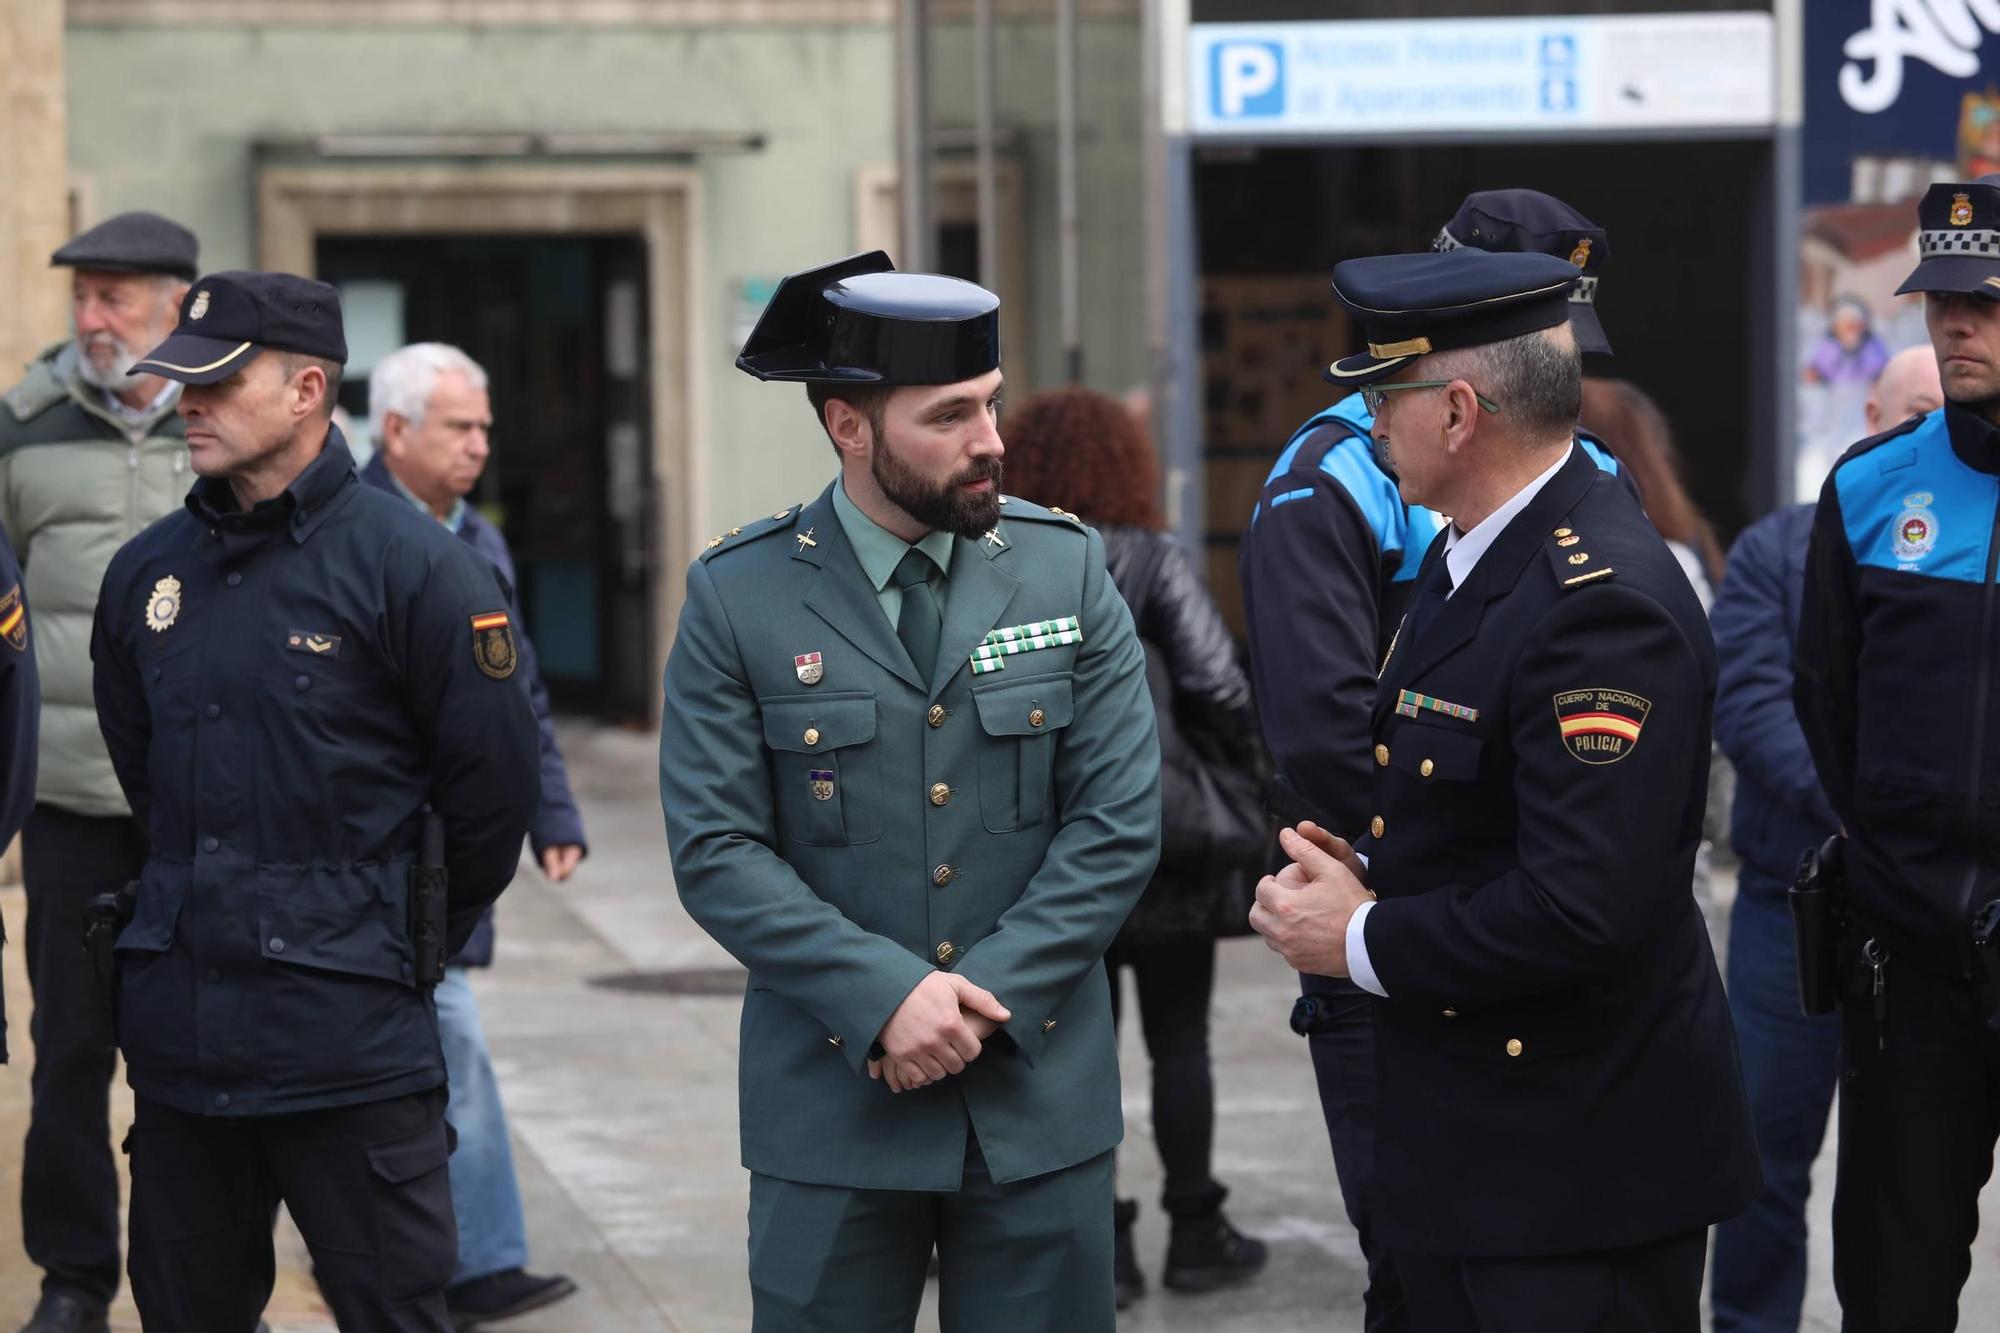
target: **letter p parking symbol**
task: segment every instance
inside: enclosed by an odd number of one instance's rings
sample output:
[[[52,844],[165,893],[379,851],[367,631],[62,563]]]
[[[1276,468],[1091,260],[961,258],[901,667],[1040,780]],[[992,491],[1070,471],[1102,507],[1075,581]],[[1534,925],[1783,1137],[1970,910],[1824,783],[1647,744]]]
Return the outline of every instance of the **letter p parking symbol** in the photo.
[[[1276,42],[1253,41],[1218,42],[1211,50],[1210,82],[1213,114],[1219,119],[1282,116],[1285,106],[1283,47]]]

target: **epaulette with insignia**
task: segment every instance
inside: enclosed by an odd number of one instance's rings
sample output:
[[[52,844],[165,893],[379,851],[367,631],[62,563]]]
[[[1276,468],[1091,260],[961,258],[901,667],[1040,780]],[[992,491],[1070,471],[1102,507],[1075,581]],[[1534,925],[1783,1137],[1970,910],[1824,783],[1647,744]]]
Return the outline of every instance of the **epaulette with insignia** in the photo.
[[[708,539],[703,550],[697,558],[705,560],[725,549],[736,549],[758,538],[780,530],[801,511],[803,505],[795,504],[744,525],[733,527],[726,532]]]
[[[1615,571],[1611,566],[1593,563],[1593,558],[1584,545],[1583,537],[1565,525],[1554,530],[1547,549],[1558,585],[1566,590],[1603,581],[1613,576]]]
[[[1004,507],[1002,517],[1009,520],[1023,519],[1070,525],[1080,528],[1084,525],[1081,517],[1055,506],[1042,506],[1018,497],[1003,495],[998,502]]]

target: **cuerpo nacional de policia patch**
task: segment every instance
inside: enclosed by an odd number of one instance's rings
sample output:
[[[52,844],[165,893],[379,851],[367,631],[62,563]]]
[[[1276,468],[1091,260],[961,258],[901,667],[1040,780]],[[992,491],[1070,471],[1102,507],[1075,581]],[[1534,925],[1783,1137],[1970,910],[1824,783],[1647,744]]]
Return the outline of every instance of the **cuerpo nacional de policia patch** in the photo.
[[[15,652],[26,651],[28,630],[26,610],[18,583],[0,598],[0,640],[4,640]]]
[[[1588,688],[1559,693],[1552,698],[1563,744],[1576,759],[1595,765],[1614,763],[1628,756],[1638,743],[1652,703],[1639,695],[1610,688]]]
[[[503,610],[478,614],[471,618],[474,658],[481,671],[496,679],[504,679],[512,675],[518,661],[508,613]]]

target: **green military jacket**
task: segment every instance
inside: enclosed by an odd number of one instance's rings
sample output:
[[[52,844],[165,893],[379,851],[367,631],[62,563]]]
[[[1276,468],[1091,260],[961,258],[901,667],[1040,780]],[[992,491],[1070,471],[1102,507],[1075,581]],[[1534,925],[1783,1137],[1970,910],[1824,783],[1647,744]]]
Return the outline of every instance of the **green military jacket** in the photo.
[[[996,1182],[1017,1181],[1079,1163],[1110,1149],[1123,1137],[1118,1068],[1102,955],[1155,869],[1159,843],[1158,742],[1141,649],[1125,606],[1105,573],[1101,539],[1072,517],[1010,497],[987,540],[954,539],[935,674],[921,681],[843,533],[829,491],[719,541],[694,565],[665,680],[660,785],[678,892],[691,915],[750,970],[740,1030],[740,1119],[744,1166],[781,1179],[850,1187],[949,1191],[960,1183],[969,1122]],[[866,1051],[904,997],[934,968],[948,968],[996,994],[1013,1018],[963,1074],[901,1095],[865,1075]],[[1080,633],[1030,639],[1044,646],[972,660],[994,631],[1071,618]]]

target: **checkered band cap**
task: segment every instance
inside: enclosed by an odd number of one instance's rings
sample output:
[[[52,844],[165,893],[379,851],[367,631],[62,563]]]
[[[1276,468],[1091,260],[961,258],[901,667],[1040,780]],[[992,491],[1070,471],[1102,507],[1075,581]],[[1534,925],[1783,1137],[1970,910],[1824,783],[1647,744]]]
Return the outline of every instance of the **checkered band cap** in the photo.
[[[1921,230],[1917,236],[1921,257],[1970,255],[1991,258],[2000,258],[2000,231],[1962,228],[1939,230]]]

